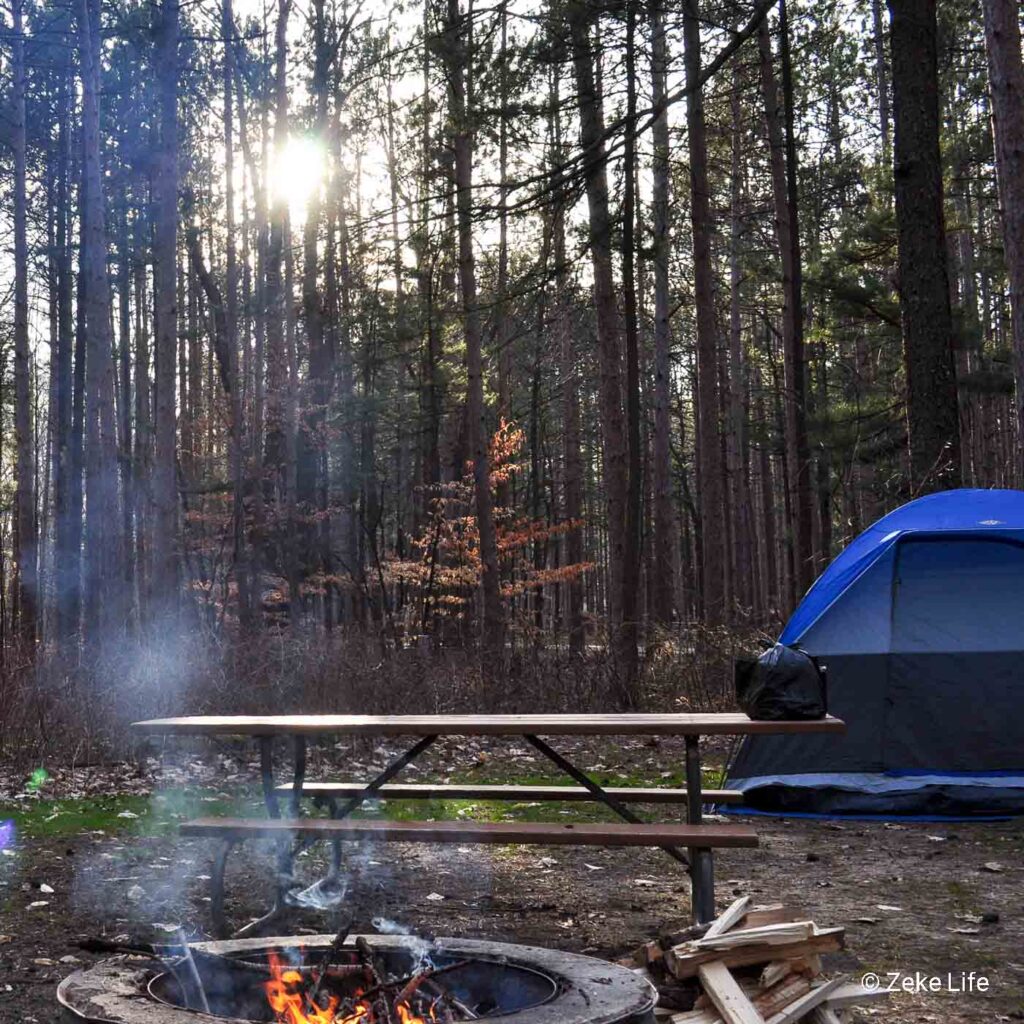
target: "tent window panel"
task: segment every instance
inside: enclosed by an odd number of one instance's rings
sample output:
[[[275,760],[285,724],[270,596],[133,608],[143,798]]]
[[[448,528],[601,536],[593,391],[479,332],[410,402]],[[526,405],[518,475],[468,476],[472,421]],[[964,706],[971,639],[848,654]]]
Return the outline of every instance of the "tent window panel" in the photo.
[[[809,653],[826,655],[843,654],[876,654],[888,651],[890,640],[891,586],[893,570],[893,550],[889,549],[871,567],[864,571],[821,617],[799,638],[799,642]]]
[[[1024,546],[1012,542],[991,540],[916,540],[911,538],[899,543],[896,566],[891,644],[894,652],[971,652],[1024,650]]]

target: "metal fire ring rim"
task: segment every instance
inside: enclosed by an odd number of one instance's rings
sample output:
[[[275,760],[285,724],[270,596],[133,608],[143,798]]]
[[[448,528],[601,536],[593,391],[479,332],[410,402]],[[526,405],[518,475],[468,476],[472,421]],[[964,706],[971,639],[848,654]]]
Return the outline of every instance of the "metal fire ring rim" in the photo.
[[[503,959],[511,965],[524,967],[572,982],[546,1003],[493,1018],[503,1024],[635,1024],[652,1020],[657,993],[647,981],[629,969],[580,954],[534,946],[450,937],[434,938],[429,944],[450,954],[462,954],[481,959]],[[136,962],[120,957],[71,974],[59,984],[57,995],[68,1021],[95,1024],[252,1024],[240,1018],[225,1018],[162,1003],[141,994],[148,971]],[[326,934],[264,937],[192,943],[193,947],[215,955],[230,956],[274,948],[301,945],[311,950],[331,944],[333,936]],[[421,940],[404,936],[372,935],[365,936],[379,948],[404,948]],[[98,993],[82,1011],[73,1002],[75,984]]]
[[[510,1010],[486,1015],[486,1020],[497,1020],[505,1024],[507,1018],[515,1014],[533,1010],[558,997],[560,990],[558,980],[548,973],[534,966],[520,963],[509,963],[507,958],[491,955],[474,955],[472,959],[476,962],[508,967],[543,979],[551,985],[551,993],[544,998],[520,1010]],[[165,998],[153,989],[172,972],[165,970],[149,978],[146,989],[151,998],[167,1007],[180,1010],[186,1008]],[[254,952],[268,952],[272,949],[281,949],[296,945],[319,948],[319,944],[307,943],[274,944],[273,946],[261,945]],[[208,1015],[204,1013],[204,1017],[208,1016],[230,1024],[240,1019],[212,1013]],[[237,950],[235,955],[224,954],[225,960],[235,960],[241,963],[252,963],[254,960],[247,960],[237,955]],[[192,943],[193,947],[200,947],[209,952],[214,952],[206,948],[217,943]],[[355,947],[346,943],[343,950],[355,953]],[[437,951],[443,951],[436,942],[429,944]],[[374,943],[377,949],[381,949],[384,945],[378,941]],[[260,1024],[257,1020],[249,1024]]]

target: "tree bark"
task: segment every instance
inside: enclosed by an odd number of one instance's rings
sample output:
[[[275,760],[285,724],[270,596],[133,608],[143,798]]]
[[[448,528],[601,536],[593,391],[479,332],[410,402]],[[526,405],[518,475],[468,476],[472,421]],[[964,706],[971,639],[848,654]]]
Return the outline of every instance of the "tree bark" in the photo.
[[[82,197],[84,226],[81,266],[85,278],[83,336],[85,351],[85,544],[86,556],[84,618],[86,639],[92,646],[103,646],[117,621],[119,599],[123,592],[120,569],[121,560],[118,497],[117,441],[114,413],[114,383],[109,282],[106,263],[107,256],[100,129],[100,6],[97,0],[80,0],[79,25],[82,71],[83,164]]]
[[[72,73],[70,47],[65,46],[60,64],[57,103],[56,261],[57,315],[57,342],[51,366],[55,387],[54,434],[55,464],[54,481],[55,537],[54,563],[56,639],[62,645],[74,632],[77,625],[78,593],[80,581],[80,551],[74,540],[76,530],[80,528],[80,518],[74,516],[72,495],[75,488],[72,458],[72,427],[74,338],[71,251],[72,216],[70,202],[70,180],[72,160]],[[65,12],[60,20],[64,31],[70,30],[70,14]]]
[[[592,12],[585,0],[571,0],[567,7],[580,122],[580,143],[586,156],[584,161],[588,211],[588,237],[590,246],[600,374],[599,395],[602,441],[602,461],[607,529],[607,583],[606,598],[609,638],[613,643],[623,621],[622,596],[626,554],[626,510],[628,486],[628,456],[623,405],[621,330],[613,275],[612,242],[602,98],[595,81],[592,30]]]
[[[566,251],[565,194],[560,189],[554,205],[552,229],[552,248],[556,294],[554,316],[560,364],[563,471],[563,517],[570,524],[565,541],[565,564],[578,566],[584,559],[582,524],[583,508],[583,471],[580,440],[581,424],[579,393],[580,376],[576,349],[573,337],[569,270]],[[583,656],[585,641],[583,618],[583,583],[577,574],[565,583],[565,617],[570,653],[573,657]],[[560,111],[559,65],[556,61],[553,65],[550,91],[553,141],[551,161],[557,167],[565,158]]]
[[[26,150],[26,82],[23,10],[23,0],[12,0],[13,29],[12,38],[12,128],[14,212],[14,346],[16,463],[15,534],[17,632],[29,657],[34,657],[38,588],[34,450],[32,425],[31,356],[29,340]]]
[[[796,157],[792,103],[792,79],[788,50],[788,22],[783,18],[780,23],[783,58],[783,86],[781,98],[774,71],[772,51],[767,21],[759,26],[759,44],[761,56],[761,78],[770,151],[770,165],[775,213],[776,233],[782,267],[783,321],[783,359],[786,385],[785,414],[789,501],[792,512],[791,534],[794,581],[798,597],[809,587],[813,574],[812,517],[813,503],[806,421],[806,375],[803,334],[802,272],[796,183]]]
[[[939,140],[939,117],[936,0],[890,0],[894,130],[894,179],[899,251],[899,287],[907,386],[907,412],[910,448],[911,487],[915,495],[960,485],[959,417],[952,339],[953,331],[944,218],[942,170]]]
[[[697,337],[697,371],[699,502],[702,530],[703,596],[704,619],[710,625],[720,624],[725,616],[724,466],[718,416],[718,357],[719,339],[714,297],[715,284],[710,241],[714,230],[711,211],[705,119],[702,92],[699,86],[701,66],[700,39],[700,14],[697,0],[684,0],[684,47],[687,94],[687,117],[690,164],[691,216]]]
[[[155,448],[153,478],[153,498],[154,504],[152,594],[172,612],[177,604],[178,586],[178,497],[176,479],[176,451],[175,362],[178,339],[177,256],[178,190],[178,140],[177,95],[179,0],[162,0],[157,48],[158,90],[160,136],[156,172],[153,183],[155,224],[154,241],[154,299],[156,327],[154,342],[155,383]]]
[[[633,129],[637,108],[636,81],[636,4],[630,0],[627,10],[625,73],[627,94],[626,113],[629,126],[623,150],[622,259],[623,304],[625,345],[625,409],[627,429],[627,491],[622,605],[622,626],[617,635],[615,660],[618,673],[617,684],[622,707],[634,709],[639,706],[641,695],[638,689],[639,594],[641,563],[642,461],[640,419],[639,319],[635,268],[636,182],[636,143]]]
[[[472,44],[469,32],[471,20],[461,17],[457,0],[448,0],[446,27],[446,58],[448,62],[449,99],[454,136],[453,140],[460,283],[468,381],[467,404],[470,449],[472,453],[475,501],[482,578],[483,620],[481,643],[482,666],[485,677],[499,678],[503,675],[505,634],[504,612],[501,599],[498,558],[490,479],[489,440],[484,403],[482,341],[477,295],[472,219],[473,136],[472,113],[467,95],[472,76]]]
[[[1024,479],[1024,74],[1019,5],[1012,0],[984,0],[985,33],[992,104],[996,165],[1006,268],[1009,286],[1012,344],[1014,356],[1017,454],[1014,478],[1019,487]]]
[[[654,407],[652,468],[654,575],[652,590],[652,618],[662,626],[669,626],[674,618],[676,526],[672,508],[671,449],[671,369],[670,266],[671,253],[669,121],[666,108],[658,116],[653,125],[652,194],[654,297]],[[653,103],[658,106],[667,96],[667,69],[668,57],[663,0],[653,0],[650,13],[652,50],[651,63]]]

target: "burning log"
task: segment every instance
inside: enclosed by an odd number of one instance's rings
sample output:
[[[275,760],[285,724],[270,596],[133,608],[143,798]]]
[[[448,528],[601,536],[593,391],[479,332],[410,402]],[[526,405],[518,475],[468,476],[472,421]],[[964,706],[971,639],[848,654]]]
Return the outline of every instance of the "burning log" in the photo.
[[[410,1002],[417,991],[425,981],[429,978],[430,974],[429,970],[425,970],[413,975],[399,991],[394,1001],[396,1016],[397,1014],[397,1005]]]
[[[369,973],[379,993],[373,1002],[376,1024],[394,1024],[389,1005],[383,991],[386,987],[386,983],[376,964],[376,958],[371,946],[364,936],[358,936],[355,941],[356,950],[363,965]]]
[[[320,958],[317,978],[310,997],[313,1002],[317,1003],[321,987],[332,961],[340,952],[350,932],[353,922],[352,914],[348,914],[332,941]]]

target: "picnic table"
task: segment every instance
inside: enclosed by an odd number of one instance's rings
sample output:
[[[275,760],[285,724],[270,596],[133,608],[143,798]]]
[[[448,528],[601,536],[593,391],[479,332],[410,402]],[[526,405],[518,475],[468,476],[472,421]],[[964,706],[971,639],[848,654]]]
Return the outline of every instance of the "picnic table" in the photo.
[[[212,875],[211,910],[216,931],[225,933],[224,878],[227,860],[233,848],[247,838],[276,837],[279,843],[277,896],[271,911],[236,934],[252,934],[291,907],[309,905],[308,894],[315,890],[327,892],[338,885],[342,869],[341,842],[374,839],[385,841],[448,843],[507,843],[658,847],[683,865],[691,876],[693,920],[699,924],[714,918],[713,848],[757,846],[757,834],[747,827],[704,822],[703,804],[741,802],[742,794],[729,790],[704,790],[702,782],[699,741],[701,736],[843,732],[846,724],[832,716],[810,721],[760,721],[739,713],[673,713],[669,714],[383,715],[190,716],[136,722],[132,729],[146,735],[252,737],[258,741],[266,819],[212,817],[195,819],[180,826],[182,835],[214,837],[220,841]],[[401,785],[390,782],[443,736],[519,736],[575,782],[576,786]],[[541,737],[602,737],[639,735],[684,738],[686,788],[603,787]],[[443,822],[352,820],[351,814],[369,800],[424,798],[555,801],[588,799],[602,803],[621,818],[623,822],[587,824],[448,821]],[[306,781],[307,742],[311,738],[346,735],[375,737],[416,736],[414,744],[367,782]],[[318,839],[330,840],[333,850],[329,874],[299,894],[291,884],[295,856]],[[630,803],[686,803],[686,823],[645,823],[629,808]],[[274,776],[274,744],[279,737],[292,740],[294,772],[291,783],[279,785]],[[328,818],[302,817],[302,802],[307,796],[327,810]],[[287,799],[288,817],[281,812]]]

